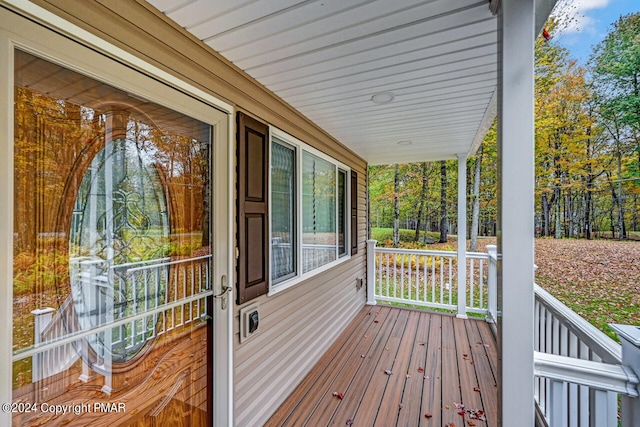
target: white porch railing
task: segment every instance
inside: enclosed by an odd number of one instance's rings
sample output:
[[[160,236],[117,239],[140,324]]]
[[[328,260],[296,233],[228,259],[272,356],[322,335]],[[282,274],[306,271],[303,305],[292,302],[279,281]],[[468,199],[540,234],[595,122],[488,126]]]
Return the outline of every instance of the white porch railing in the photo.
[[[622,426],[627,427],[635,426],[640,416],[639,380],[637,375],[640,370],[640,338],[631,339],[627,337],[627,356],[623,357],[621,346],[537,285],[534,285],[535,299],[535,341],[534,345],[535,399],[546,423],[551,427],[618,427],[618,397],[623,396]],[[407,304],[456,312],[458,288],[466,289],[467,302],[466,311],[458,314],[476,313],[485,315],[488,322],[494,322],[498,319],[497,300],[497,262],[499,258],[495,246],[488,247],[488,253],[467,253],[467,277],[460,287],[457,278],[457,252],[377,248],[375,241],[369,240],[367,248],[367,304],[374,304],[378,301]]]
[[[173,261],[166,258],[118,265],[108,268],[105,274],[97,274],[92,271],[98,264],[105,264],[102,260],[85,262],[87,268],[78,270],[74,291],[56,314],[53,308],[35,309],[35,342],[32,348],[14,353],[13,362],[32,357],[32,381],[35,382],[64,371],[82,356],[82,372],[79,380],[86,381],[96,373],[104,377],[104,392],[110,394],[112,363],[128,360],[147,342],[179,327],[200,323],[207,315],[207,300],[214,293],[210,288],[210,254],[198,257]]]
[[[536,379],[535,384],[535,398],[543,415],[550,426],[618,427],[618,395],[624,395],[638,399],[638,377],[625,363],[622,358],[621,346],[540,287],[535,284],[535,327],[534,358]]]
[[[376,247],[374,241],[369,241],[369,253],[374,255],[369,270],[375,272],[368,280],[373,287],[373,292],[369,292],[371,300],[406,304],[430,308],[458,311],[458,294],[460,289],[457,274],[457,253],[448,251],[414,250]],[[496,268],[497,256],[494,245],[489,253],[467,252],[466,256],[467,268],[463,290],[466,294],[466,304],[465,311],[457,314],[464,315],[471,313],[485,315],[490,322],[497,318],[496,277]]]

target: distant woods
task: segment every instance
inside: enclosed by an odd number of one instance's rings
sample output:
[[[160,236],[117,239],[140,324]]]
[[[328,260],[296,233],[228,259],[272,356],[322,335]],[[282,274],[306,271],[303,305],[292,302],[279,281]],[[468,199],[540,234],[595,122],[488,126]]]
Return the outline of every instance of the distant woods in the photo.
[[[554,21],[547,24],[552,39],[538,38],[535,50],[536,177],[535,200],[535,229],[538,236],[581,238],[610,237],[625,239],[640,229],[640,42],[640,13],[620,17],[604,40],[594,47],[588,63],[582,67],[561,47],[553,41]],[[424,242],[427,237],[426,231],[438,233],[441,241],[446,239],[448,233],[457,234],[457,164],[455,160],[427,163],[369,166],[369,178],[371,227],[394,228],[394,245],[398,244],[399,228],[416,230],[414,240]],[[477,235],[495,235],[497,208],[497,133],[494,125],[489,131],[479,151],[467,160],[467,232],[473,242]]]

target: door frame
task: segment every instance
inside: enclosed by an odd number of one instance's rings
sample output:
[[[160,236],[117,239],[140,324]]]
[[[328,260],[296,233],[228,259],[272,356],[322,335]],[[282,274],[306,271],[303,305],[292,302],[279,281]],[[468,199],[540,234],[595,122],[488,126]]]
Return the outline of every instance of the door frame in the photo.
[[[212,199],[213,261],[212,287],[214,296],[223,293],[223,275],[229,285],[233,283],[233,214],[233,183],[231,178],[234,165],[233,153],[235,125],[233,106],[67,21],[36,5],[24,0],[0,0],[0,96],[6,102],[0,103],[0,205],[13,207],[13,128],[14,124],[13,105],[14,48],[20,47],[65,66],[77,70],[106,83],[138,93],[145,98],[194,117],[193,110],[178,102],[171,96],[172,88],[184,93],[187,97],[205,104],[202,109],[216,109],[219,114],[217,121],[210,116],[194,115],[199,119],[211,124],[213,130]],[[214,299],[212,314],[213,328],[211,363],[213,372],[212,397],[213,423],[217,426],[233,426],[233,289],[220,298]],[[12,325],[13,281],[13,209],[0,209],[0,314],[0,324]],[[0,328],[0,403],[12,403],[12,328]],[[95,50],[106,61],[125,63],[132,73],[142,73],[149,76],[140,88],[124,79],[116,71],[100,67],[83,57],[83,49]],[[0,414],[0,425],[11,425],[12,414],[3,410]],[[166,88],[161,92],[148,90],[147,84]]]

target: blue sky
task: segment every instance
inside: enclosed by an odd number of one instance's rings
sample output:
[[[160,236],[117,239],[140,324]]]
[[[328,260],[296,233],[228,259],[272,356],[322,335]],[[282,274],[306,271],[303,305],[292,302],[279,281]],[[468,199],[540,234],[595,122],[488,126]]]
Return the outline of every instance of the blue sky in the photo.
[[[603,39],[609,31],[613,22],[617,21],[620,16],[640,11],[640,0],[559,0],[554,15],[561,15],[565,17],[564,23],[557,34],[553,34],[555,41],[569,50],[571,56],[579,60],[583,64],[587,61],[592,51],[592,47]]]

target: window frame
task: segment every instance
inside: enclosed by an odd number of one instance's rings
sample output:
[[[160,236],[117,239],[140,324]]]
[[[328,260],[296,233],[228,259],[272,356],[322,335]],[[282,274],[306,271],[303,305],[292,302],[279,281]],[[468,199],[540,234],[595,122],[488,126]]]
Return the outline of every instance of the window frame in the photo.
[[[269,151],[271,155],[274,142],[287,146],[294,150],[295,160],[294,184],[295,192],[293,213],[295,234],[295,244],[296,248],[295,255],[294,273],[282,278],[275,279],[270,277],[268,296],[271,296],[297,285],[338,265],[351,259],[351,224],[348,220],[348,214],[351,210],[351,188],[349,179],[352,169],[348,166],[315,148],[277,128],[269,126]],[[303,164],[303,152],[317,157],[332,164],[335,171],[335,208],[335,260],[303,273],[303,266],[302,246],[303,236],[303,188],[302,184]],[[344,243],[345,249],[344,253],[340,255],[339,224],[339,181],[338,177],[339,173],[345,173],[344,192],[345,206]],[[272,221],[272,202],[268,206],[269,216],[269,243],[273,239]],[[270,246],[268,263],[271,265],[273,253]],[[271,174],[273,156],[270,155],[269,166],[269,174]],[[271,195],[272,187],[272,181],[270,178],[268,191]]]

